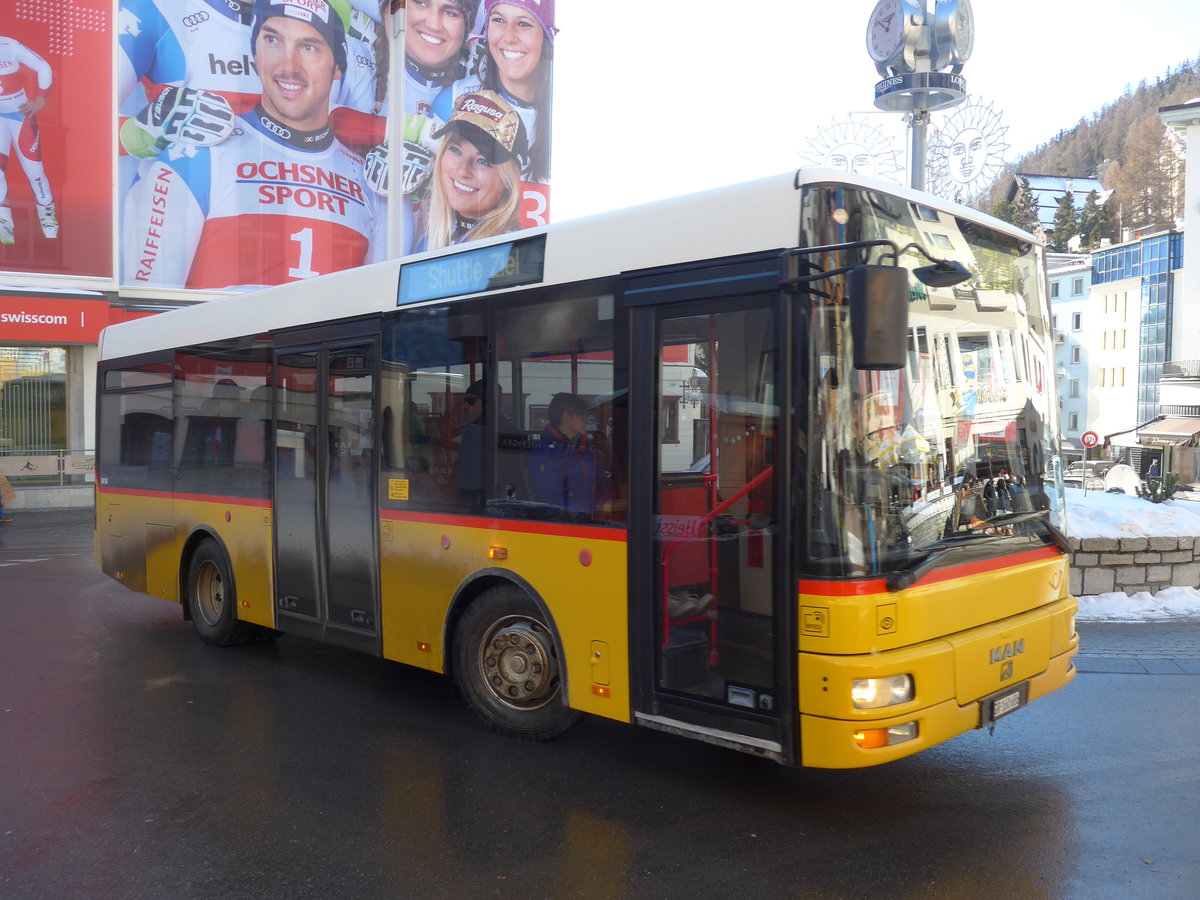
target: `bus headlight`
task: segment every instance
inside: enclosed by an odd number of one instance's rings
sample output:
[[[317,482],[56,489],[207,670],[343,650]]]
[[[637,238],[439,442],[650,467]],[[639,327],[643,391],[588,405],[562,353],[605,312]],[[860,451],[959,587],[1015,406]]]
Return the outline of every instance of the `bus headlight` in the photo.
[[[914,699],[913,678],[907,674],[878,678],[858,679],[853,681],[851,691],[853,706],[857,709],[874,709],[904,703]]]

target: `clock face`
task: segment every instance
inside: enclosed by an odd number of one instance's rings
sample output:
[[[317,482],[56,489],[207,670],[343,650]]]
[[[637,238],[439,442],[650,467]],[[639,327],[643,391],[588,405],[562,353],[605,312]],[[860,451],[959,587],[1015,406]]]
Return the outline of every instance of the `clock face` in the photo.
[[[974,26],[973,17],[973,11],[970,0],[958,0],[957,8],[954,14],[952,27],[955,52],[958,62],[964,62],[970,57],[973,47]]]
[[[870,17],[867,30],[867,46],[869,54],[876,63],[885,63],[896,55],[903,48],[905,33],[905,11],[901,0],[879,0]]]
[[[971,0],[944,0],[937,4],[934,32],[935,58],[934,68],[939,70],[950,65],[961,65],[969,59],[973,50],[974,32],[974,19]]]

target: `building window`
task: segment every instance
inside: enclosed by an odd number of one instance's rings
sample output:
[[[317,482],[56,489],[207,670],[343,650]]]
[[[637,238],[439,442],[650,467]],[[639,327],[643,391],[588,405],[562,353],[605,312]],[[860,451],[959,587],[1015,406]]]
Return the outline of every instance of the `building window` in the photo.
[[[1078,312],[1072,313],[1072,330],[1080,330],[1082,326],[1082,313]]]
[[[1056,281],[1050,284],[1050,296],[1053,300],[1059,297],[1059,283]]]
[[[936,247],[947,249],[951,249],[952,245],[950,238],[944,234],[930,232],[929,236]]]
[[[1072,431],[1078,431],[1079,427],[1079,418],[1078,413],[1069,413],[1069,429]]]
[[[63,347],[21,346],[1,346],[0,351],[0,455],[37,455],[71,449],[68,438],[67,395],[67,370],[68,350]],[[11,476],[29,482],[35,482],[47,476],[43,470],[26,476]],[[57,460],[51,480],[57,480]]]
[[[1082,277],[1073,278],[1072,287],[1072,294],[1077,296],[1083,294],[1083,281]]]
[[[1071,347],[1071,362],[1076,364],[1081,362],[1081,349],[1078,345]]]
[[[1078,398],[1080,395],[1080,383],[1078,379],[1072,379],[1070,383],[1069,397],[1074,398]]]

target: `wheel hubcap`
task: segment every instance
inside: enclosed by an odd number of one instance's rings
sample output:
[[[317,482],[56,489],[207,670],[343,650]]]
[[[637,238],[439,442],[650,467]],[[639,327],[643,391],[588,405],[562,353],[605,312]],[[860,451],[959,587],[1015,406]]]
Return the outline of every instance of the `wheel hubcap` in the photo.
[[[208,625],[214,625],[219,621],[224,605],[223,584],[219,570],[215,564],[205,561],[197,574],[195,589],[196,593],[198,610]]]
[[[483,681],[499,701],[514,709],[527,710],[541,708],[554,697],[558,689],[558,677],[556,660],[550,635],[538,621],[522,617],[509,617],[495,623],[480,646],[479,669]]]

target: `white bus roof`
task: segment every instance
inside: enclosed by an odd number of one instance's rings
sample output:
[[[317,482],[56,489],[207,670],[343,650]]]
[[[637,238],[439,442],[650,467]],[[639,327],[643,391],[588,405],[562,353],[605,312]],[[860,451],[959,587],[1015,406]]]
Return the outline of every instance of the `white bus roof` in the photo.
[[[546,234],[544,277],[533,286],[575,282],[653,267],[797,246],[800,227],[801,186],[833,182],[883,192],[991,224],[998,229],[1035,242],[1036,238],[979,212],[892,184],[825,169],[802,170],[578,219],[334,273],[317,278],[205,302],[109,327],[102,332],[99,353],[101,359],[123,358],[168,349],[396,309],[400,267],[408,263]]]

